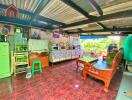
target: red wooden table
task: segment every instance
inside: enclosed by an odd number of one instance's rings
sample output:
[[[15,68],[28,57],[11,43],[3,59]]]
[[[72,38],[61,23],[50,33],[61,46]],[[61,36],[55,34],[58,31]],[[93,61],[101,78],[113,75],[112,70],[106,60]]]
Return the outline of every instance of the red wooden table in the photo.
[[[80,63],[84,65],[86,63],[92,63],[98,60],[98,58],[93,57],[89,56],[85,56],[81,58],[79,58],[76,62],[77,66],[76,70],[79,71],[78,68],[79,70],[79,65],[78,64]]]

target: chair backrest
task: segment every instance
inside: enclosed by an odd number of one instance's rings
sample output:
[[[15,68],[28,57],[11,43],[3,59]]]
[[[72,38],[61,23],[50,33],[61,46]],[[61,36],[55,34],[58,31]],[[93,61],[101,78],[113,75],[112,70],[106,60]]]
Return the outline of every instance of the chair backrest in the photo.
[[[112,65],[112,70],[115,70],[120,63],[121,63],[123,55],[123,50],[119,50],[116,54],[113,60]]]

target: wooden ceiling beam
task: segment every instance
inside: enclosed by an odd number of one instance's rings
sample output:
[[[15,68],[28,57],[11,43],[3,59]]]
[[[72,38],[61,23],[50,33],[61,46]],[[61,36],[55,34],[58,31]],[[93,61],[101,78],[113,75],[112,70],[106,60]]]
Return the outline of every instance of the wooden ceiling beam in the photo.
[[[82,33],[86,33],[99,32],[132,32],[132,27],[128,27],[130,28],[119,28],[111,29],[107,29],[93,30],[82,31],[74,32],[69,32],[72,34]]]
[[[69,6],[83,15],[88,18],[93,18],[96,17],[91,15],[85,11],[80,7],[73,2],[74,1],[68,0],[60,0]]]
[[[87,12],[85,11],[80,7],[73,2],[74,1],[68,0],[60,0],[69,6],[83,15],[88,18],[90,19],[88,20],[92,19],[91,20],[97,17],[92,15],[91,15]],[[95,7],[96,9],[97,7],[97,11],[102,15],[103,15],[103,13],[101,9],[98,4],[94,1],[91,0],[88,2],[92,3]],[[101,27],[105,29],[106,28],[108,28],[101,23],[99,22],[96,23],[101,26]],[[64,24],[64,26],[65,26],[65,25]],[[63,27],[63,26],[62,25],[62,27]]]
[[[105,21],[115,19],[127,17],[132,17],[132,10],[125,10],[127,11],[122,11],[114,13],[101,16],[91,19],[87,19],[82,21],[76,22],[62,26],[61,28],[67,28],[71,27],[76,26],[87,24],[93,23],[96,22]]]
[[[51,0],[42,0],[39,4],[34,13],[34,16],[31,16],[30,23],[31,25],[33,21],[39,14],[46,6]]]
[[[103,16],[103,12],[101,8],[95,0],[87,0],[93,8],[93,9],[97,11],[97,13],[101,16]]]

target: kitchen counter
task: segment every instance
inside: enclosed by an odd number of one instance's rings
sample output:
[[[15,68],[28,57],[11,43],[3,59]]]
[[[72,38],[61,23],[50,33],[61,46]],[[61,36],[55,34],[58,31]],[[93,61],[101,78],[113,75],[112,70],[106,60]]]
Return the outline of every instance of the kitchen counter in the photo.
[[[78,58],[80,57],[81,54],[82,56],[82,50],[80,49],[77,50],[75,49],[71,50],[61,50],[51,51],[49,55],[49,60],[51,63],[58,62],[62,61],[67,60]]]

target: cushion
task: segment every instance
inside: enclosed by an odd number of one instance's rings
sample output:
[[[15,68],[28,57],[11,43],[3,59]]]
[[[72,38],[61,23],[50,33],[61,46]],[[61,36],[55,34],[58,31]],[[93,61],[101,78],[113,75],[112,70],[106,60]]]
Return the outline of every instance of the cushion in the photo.
[[[97,62],[93,64],[97,69],[101,69],[104,70],[109,69],[108,66],[107,62],[105,61],[98,60]]]
[[[113,60],[115,55],[116,55],[116,51],[112,51],[114,52],[109,52],[108,56],[106,58],[107,64],[112,65]]]

